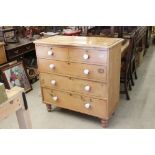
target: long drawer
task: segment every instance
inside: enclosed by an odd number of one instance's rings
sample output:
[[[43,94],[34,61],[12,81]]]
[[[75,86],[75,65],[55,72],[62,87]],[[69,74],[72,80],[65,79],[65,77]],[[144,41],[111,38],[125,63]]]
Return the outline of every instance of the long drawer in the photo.
[[[69,48],[69,60],[72,62],[79,62],[93,64],[106,64],[107,62],[107,55],[106,51],[96,50],[90,49],[92,50],[77,48]]]
[[[40,82],[42,87],[44,87],[52,89],[56,89],[60,90],[69,91],[80,93],[87,95],[91,95],[92,96],[101,98],[106,99],[107,99],[107,84],[99,82],[95,82],[84,80],[77,79],[68,77],[61,76],[52,74],[40,73]]]
[[[77,63],[71,63],[59,61],[43,59],[39,59],[38,62],[40,72],[50,73],[54,74],[67,75],[75,77],[87,79],[101,81],[106,82],[107,78],[107,70],[106,66],[96,65],[81,64]]]
[[[57,60],[68,61],[68,48],[60,47],[44,46],[36,46],[36,53],[39,58],[43,58]]]
[[[107,101],[105,100],[95,99],[87,97],[81,96],[77,94],[66,93],[64,92],[53,90],[42,88],[43,102],[44,102],[48,104],[53,104],[59,107],[65,108],[76,111],[87,114],[95,116],[101,118],[105,118],[107,115]]]

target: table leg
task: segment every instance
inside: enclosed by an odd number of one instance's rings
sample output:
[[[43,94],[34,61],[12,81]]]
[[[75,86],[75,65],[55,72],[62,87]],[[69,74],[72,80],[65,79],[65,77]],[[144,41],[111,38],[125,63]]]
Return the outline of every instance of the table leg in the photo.
[[[31,121],[28,109],[26,110],[22,108],[20,109],[17,111],[16,110],[16,114],[19,126],[20,129],[31,129],[32,127]]]

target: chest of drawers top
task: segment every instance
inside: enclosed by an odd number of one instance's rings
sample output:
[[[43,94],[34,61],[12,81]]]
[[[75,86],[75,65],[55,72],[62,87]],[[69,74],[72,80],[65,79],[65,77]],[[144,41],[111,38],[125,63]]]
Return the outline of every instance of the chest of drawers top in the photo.
[[[37,45],[53,45],[57,46],[57,45],[78,47],[91,48],[91,47],[98,48],[107,49],[112,47],[123,41],[123,39],[119,38],[113,38],[97,37],[91,37],[75,36],[55,36],[51,37],[42,39],[40,39],[33,42]]]

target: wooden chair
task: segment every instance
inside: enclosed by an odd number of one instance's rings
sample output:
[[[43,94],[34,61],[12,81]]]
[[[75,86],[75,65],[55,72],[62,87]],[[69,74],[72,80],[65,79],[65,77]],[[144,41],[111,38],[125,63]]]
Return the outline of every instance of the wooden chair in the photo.
[[[123,83],[124,88],[125,89],[120,92],[122,94],[126,94],[126,99],[128,100],[130,100],[129,91],[130,90],[132,90],[131,83],[132,83],[131,80],[132,80],[131,77],[130,66],[131,68],[132,51],[132,41],[134,40],[130,40],[130,43],[127,49],[125,50],[128,50],[124,53],[126,53],[122,59],[121,72],[120,83]]]

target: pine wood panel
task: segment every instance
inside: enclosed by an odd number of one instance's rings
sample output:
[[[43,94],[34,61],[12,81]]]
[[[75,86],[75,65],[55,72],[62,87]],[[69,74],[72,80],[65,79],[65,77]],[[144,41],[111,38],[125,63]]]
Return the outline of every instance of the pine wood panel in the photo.
[[[121,58],[121,44],[118,44],[118,45],[114,47],[109,50],[109,58],[108,75],[108,84],[109,90],[108,88],[109,92],[108,93],[109,97],[108,102],[109,104],[108,109],[109,117],[111,116],[114,111],[115,111],[117,106],[119,102],[120,88],[120,74]]]
[[[77,37],[73,36],[62,36],[59,35],[50,37],[42,39],[41,39],[34,41],[35,44],[46,45],[51,45],[66,46],[82,47],[95,48],[100,48],[107,49],[117,44],[121,43],[123,39],[117,38],[113,38],[97,37],[89,37],[75,36]]]
[[[96,99],[82,96],[77,94],[73,94],[59,91],[53,90],[42,88],[43,97],[43,101],[48,104],[53,104],[59,107],[65,108],[68,109],[77,111],[83,113],[95,116],[101,118],[102,118],[106,117],[107,113],[106,109],[107,105],[107,104],[106,100]],[[89,102],[91,106],[89,109],[85,108],[85,104]],[[58,98],[57,102],[56,100],[55,102],[52,98],[53,96],[57,96]]]
[[[68,48],[61,47],[45,46],[36,46],[35,49],[36,47],[36,51],[37,57],[42,58],[44,58],[56,60],[68,61]],[[53,52],[52,53],[50,56],[49,52]]]
[[[106,51],[101,50],[101,51],[90,49],[73,48],[69,48],[69,60],[72,62],[88,63],[91,64],[103,64],[103,65],[107,63],[107,55]],[[88,58],[86,59],[83,58],[86,56],[88,56]]]
[[[101,98],[106,99],[107,99],[107,84],[99,82],[95,82],[84,80],[77,79],[68,77],[60,76],[51,74],[41,73],[40,76],[40,82],[42,87],[46,87],[47,88],[60,90],[69,91],[77,93],[79,93],[92,96]],[[85,87],[88,86],[90,87],[90,90],[88,91],[85,90]],[[56,81],[56,83],[55,85],[51,84],[51,81],[54,80]]]
[[[73,63],[69,63],[61,61],[57,61],[44,59],[39,59],[39,68],[40,72],[50,73],[54,74],[67,75],[74,77],[78,77],[86,79],[90,79],[98,81],[106,82],[107,78],[106,70],[106,66],[93,65],[85,64]],[[83,73],[85,69],[88,69],[90,74],[86,75]],[[52,64],[54,64],[55,68],[53,69],[52,70],[49,66]]]

